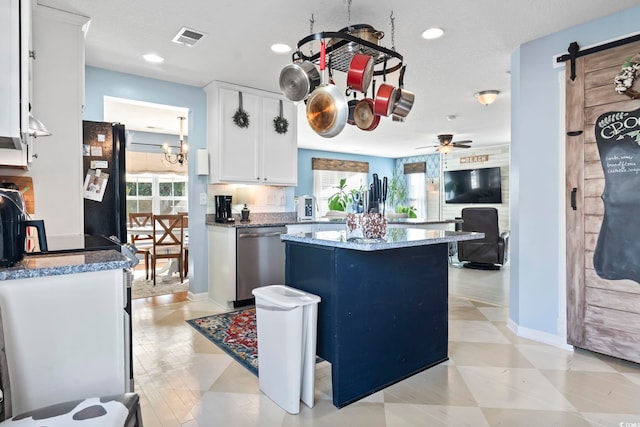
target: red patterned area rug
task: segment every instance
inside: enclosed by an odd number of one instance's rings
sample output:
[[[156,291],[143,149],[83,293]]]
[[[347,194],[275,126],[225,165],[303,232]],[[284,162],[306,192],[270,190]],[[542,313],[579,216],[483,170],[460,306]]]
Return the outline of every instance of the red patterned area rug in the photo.
[[[258,375],[258,363],[257,340],[255,308],[250,308],[221,314],[213,315],[195,319],[187,320],[190,325],[237,361],[256,376]]]

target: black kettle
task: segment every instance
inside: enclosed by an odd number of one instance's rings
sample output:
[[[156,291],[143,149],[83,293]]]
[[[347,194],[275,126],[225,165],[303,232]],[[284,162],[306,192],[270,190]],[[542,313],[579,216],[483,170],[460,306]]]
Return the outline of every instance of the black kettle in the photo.
[[[8,188],[0,188],[0,267],[9,267],[20,261],[24,258],[25,251],[26,231],[27,227],[36,227],[38,231],[38,238],[41,252],[48,252],[43,220],[26,220],[25,205],[22,193],[16,189]],[[3,187],[11,187],[5,183]]]

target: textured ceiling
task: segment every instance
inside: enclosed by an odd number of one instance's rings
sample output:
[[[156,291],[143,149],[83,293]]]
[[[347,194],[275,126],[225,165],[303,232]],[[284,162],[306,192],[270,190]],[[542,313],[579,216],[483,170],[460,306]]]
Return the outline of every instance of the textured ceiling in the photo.
[[[327,139],[317,136],[306,123],[303,104],[299,106],[299,147],[394,157],[431,153],[433,149],[416,150],[416,147],[437,143],[437,133],[453,133],[458,140],[473,140],[473,146],[510,143],[510,57],[517,45],[640,4],[640,0],[566,0],[507,1],[503,0],[461,0],[439,1],[407,0],[393,3],[376,0],[354,0],[351,5],[350,24],[369,24],[386,33],[380,45],[391,48],[390,13],[395,17],[394,39],[396,50],[403,55],[406,66],[405,88],[416,95],[415,105],[404,123],[393,122],[387,117],[374,132],[366,132],[349,125],[338,137]],[[291,59],[290,54],[276,55],[268,49],[272,43],[282,42],[295,46],[299,40],[310,33],[310,17],[314,17],[314,32],[339,30],[348,24],[347,0],[272,0],[268,1],[194,0],[183,2],[167,0],[37,0],[39,4],[91,17],[91,23],[86,38],[86,63],[92,66],[201,87],[215,79],[279,93],[278,78],[281,70]],[[190,48],[171,42],[172,37],[184,26],[207,33],[197,46]],[[488,107],[481,106],[472,95],[476,92],[494,88],[501,92],[496,102]],[[432,26],[443,27],[447,33],[441,39],[429,41],[420,38],[421,31]],[[162,65],[144,63],[141,56],[150,51],[167,58]],[[336,73],[336,84],[344,85],[344,73]],[[393,84],[398,80],[396,73],[388,78]],[[457,120],[447,121],[448,114],[457,116]]]

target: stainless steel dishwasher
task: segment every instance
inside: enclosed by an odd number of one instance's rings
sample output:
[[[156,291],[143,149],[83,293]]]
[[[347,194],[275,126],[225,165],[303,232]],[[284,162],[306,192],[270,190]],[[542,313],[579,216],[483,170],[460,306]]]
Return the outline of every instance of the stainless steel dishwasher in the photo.
[[[285,284],[285,245],[280,239],[280,234],[286,234],[286,227],[260,227],[258,228],[237,228],[236,278],[236,300],[240,301],[253,298],[251,291],[257,287],[275,284]]]

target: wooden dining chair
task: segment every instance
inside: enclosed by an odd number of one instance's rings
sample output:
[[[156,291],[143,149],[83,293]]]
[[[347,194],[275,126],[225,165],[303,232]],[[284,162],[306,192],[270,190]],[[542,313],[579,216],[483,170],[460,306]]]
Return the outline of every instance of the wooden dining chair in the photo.
[[[188,264],[189,250],[189,246],[187,237],[186,235],[184,239],[183,237],[183,244],[184,258],[183,262],[184,270],[184,276],[188,278]],[[188,215],[187,213],[179,212],[180,215],[183,215],[183,226],[185,230],[188,230]]]
[[[153,280],[153,285],[156,286],[156,264],[158,259],[166,259],[170,260],[175,259],[178,263],[178,269],[180,276],[180,282],[183,283],[184,279],[183,261],[184,257],[183,244],[184,232],[183,219],[183,215],[153,215],[153,244],[150,255],[151,261],[151,269]]]
[[[137,249],[137,253],[144,255],[145,269],[145,278],[149,280],[149,262],[150,250],[153,244],[153,236],[148,234],[143,234],[137,235],[131,235],[131,242]],[[135,213],[129,213],[129,228],[144,227],[151,227],[153,214],[149,212]]]

